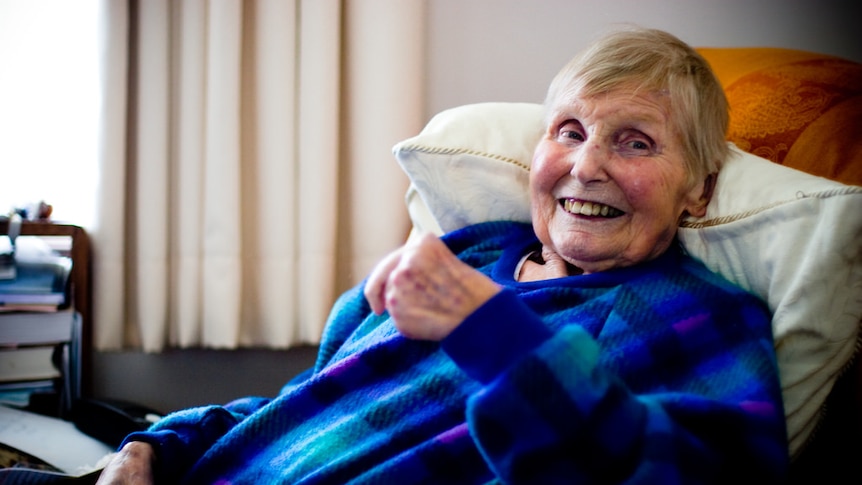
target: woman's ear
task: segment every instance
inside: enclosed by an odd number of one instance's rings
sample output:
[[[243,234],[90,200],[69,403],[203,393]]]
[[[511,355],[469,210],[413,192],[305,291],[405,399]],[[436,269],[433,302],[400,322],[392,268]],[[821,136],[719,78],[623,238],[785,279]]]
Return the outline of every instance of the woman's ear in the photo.
[[[687,215],[693,217],[703,217],[706,213],[707,206],[713,195],[717,179],[717,173],[712,173],[707,175],[703,182],[695,185],[689,193],[689,201],[683,215]]]

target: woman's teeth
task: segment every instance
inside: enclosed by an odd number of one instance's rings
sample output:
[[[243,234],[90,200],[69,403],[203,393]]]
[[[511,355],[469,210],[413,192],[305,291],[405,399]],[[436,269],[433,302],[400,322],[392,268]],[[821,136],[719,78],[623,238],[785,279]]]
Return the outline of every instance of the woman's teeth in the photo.
[[[615,208],[602,204],[590,202],[584,202],[567,199],[563,200],[563,207],[567,212],[588,216],[615,217],[623,214],[623,212]]]

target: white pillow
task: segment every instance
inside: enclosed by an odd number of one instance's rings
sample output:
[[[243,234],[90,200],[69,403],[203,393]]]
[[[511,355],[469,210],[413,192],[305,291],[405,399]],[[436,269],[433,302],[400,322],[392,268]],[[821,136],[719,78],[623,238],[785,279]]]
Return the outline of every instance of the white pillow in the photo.
[[[773,325],[792,455],[796,455],[817,424],[822,406],[837,376],[854,354],[862,314],[862,187],[849,186],[791,169],[732,147],[733,154],[719,175],[715,193],[704,218],[685,220],[678,233],[685,250],[719,273],[764,299],[773,313]],[[530,221],[528,174],[534,148],[543,133],[543,106],[525,103],[483,103],[446,110],[433,118],[418,136],[399,142],[392,151],[412,182],[405,198],[415,230],[441,233],[486,220]]]

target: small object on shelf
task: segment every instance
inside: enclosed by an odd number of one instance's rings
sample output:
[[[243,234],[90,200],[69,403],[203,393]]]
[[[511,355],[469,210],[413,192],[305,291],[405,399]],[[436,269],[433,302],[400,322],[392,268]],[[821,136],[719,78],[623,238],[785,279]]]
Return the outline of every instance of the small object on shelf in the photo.
[[[0,280],[7,280],[16,278],[15,251],[16,240],[20,231],[21,219],[17,214],[13,214],[8,220],[8,234],[0,239]]]
[[[8,236],[0,236],[0,280],[14,279],[16,275],[14,260],[14,252]]]

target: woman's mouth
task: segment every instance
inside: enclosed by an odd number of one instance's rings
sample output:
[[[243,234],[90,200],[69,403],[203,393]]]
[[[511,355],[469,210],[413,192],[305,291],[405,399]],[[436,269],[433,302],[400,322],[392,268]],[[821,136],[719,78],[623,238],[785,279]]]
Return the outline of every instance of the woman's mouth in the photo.
[[[581,201],[573,199],[561,199],[561,204],[564,210],[573,214],[586,216],[612,218],[621,216],[625,212],[610,206],[595,202]]]

